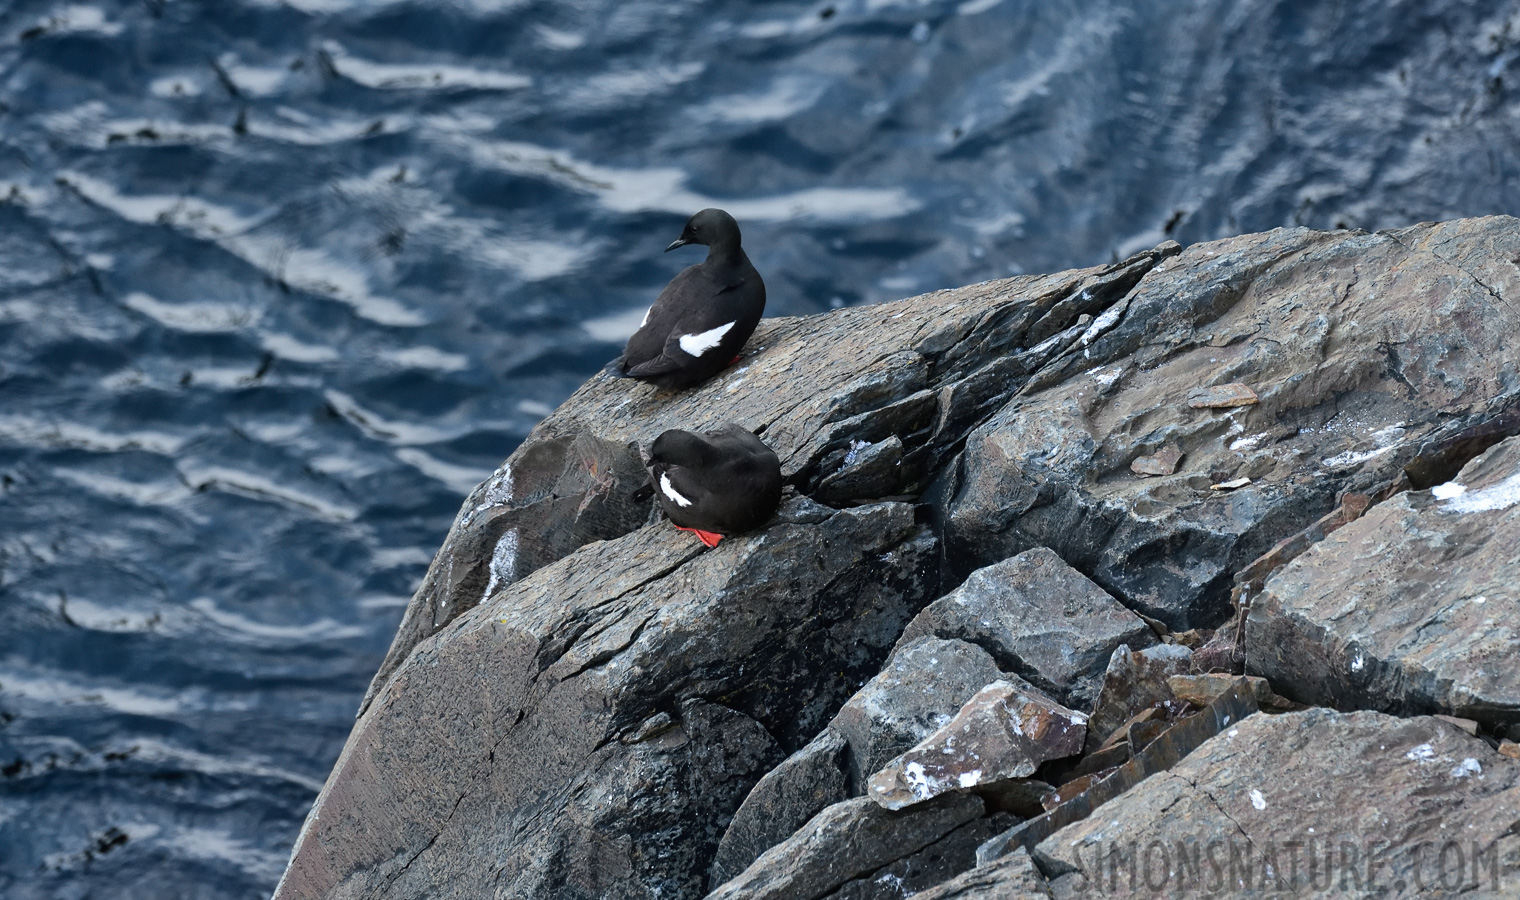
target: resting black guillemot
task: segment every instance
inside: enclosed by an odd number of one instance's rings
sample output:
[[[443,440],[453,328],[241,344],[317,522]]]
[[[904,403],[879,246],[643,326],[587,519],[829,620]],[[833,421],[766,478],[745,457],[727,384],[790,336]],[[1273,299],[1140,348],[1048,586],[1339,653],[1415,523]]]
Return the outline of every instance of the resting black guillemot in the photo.
[[[782,489],[782,478],[778,456],[755,435],[739,425],[729,424],[703,435],[675,429],[662,432],[651,445],[646,464],[657,499],[671,521],[681,530],[692,531],[707,547],[716,547],[723,536],[746,532],[766,523],[779,505]]]
[[[735,220],[723,210],[710,208],[699,211],[688,220],[679,238],[666,247],[667,251],[689,244],[702,244],[710,248],[705,261],[682,270],[657,297],[635,333],[628,340],[623,354],[608,367],[616,375],[644,380],[667,389],[685,389],[706,380],[734,362],[762,316],[765,304],[764,282],[741,247],[741,233]]]

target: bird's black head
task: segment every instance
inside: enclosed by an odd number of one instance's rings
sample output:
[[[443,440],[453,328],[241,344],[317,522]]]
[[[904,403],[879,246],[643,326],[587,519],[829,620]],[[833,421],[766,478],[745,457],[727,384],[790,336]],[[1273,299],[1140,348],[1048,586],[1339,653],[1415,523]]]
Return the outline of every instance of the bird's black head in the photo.
[[[688,467],[694,467],[702,464],[711,457],[711,445],[703,436],[687,431],[672,428],[660,434],[650,446],[649,458],[650,462]]]
[[[707,208],[696,213],[687,221],[679,238],[666,247],[666,251],[690,244],[700,244],[708,246],[715,251],[719,250],[728,251],[739,248],[740,240],[740,231],[736,221],[724,210],[713,208]]]

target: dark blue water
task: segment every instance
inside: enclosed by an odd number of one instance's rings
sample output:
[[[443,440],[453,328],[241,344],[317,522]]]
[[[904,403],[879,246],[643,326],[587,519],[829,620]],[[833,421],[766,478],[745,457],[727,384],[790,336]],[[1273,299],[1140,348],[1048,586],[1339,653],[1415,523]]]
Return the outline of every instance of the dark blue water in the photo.
[[[810,313],[1005,275],[1101,262],[1170,237],[1186,242],[1291,224],[1372,228],[1517,209],[1520,127],[1512,75],[1520,13],[1516,2],[1060,2],[1053,0],[785,2],[214,0],[72,3],[0,3],[0,895],[9,898],[257,898],[269,893],[407,600],[463,496],[562,398],[613,354],[664,281],[699,252],[660,254],[690,212],[718,204],[738,216],[776,315]]]

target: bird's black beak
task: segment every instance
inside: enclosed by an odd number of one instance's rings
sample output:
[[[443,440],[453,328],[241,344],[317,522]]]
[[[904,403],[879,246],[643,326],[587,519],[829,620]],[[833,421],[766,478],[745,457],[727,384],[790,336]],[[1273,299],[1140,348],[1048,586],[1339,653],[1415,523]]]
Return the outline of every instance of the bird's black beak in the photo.
[[[668,252],[677,248],[691,243],[692,242],[684,238],[678,238],[665,248],[665,252]]]

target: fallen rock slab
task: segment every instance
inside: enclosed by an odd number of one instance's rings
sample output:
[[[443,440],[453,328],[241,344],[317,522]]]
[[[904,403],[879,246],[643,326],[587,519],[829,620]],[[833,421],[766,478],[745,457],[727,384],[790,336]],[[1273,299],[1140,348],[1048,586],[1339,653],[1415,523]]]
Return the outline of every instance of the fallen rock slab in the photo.
[[[923,636],[898,646],[883,669],[849,699],[828,725],[849,744],[849,767],[852,796],[864,793],[867,779],[883,765],[945,726],[979,690],[1004,676],[989,653],[969,642]]]
[[[1036,548],[972,573],[960,587],[931,604],[906,627],[900,645],[927,635],[970,641],[988,650],[1002,669],[1016,673],[1066,704],[1089,710],[1097,694],[1105,664],[1119,645],[1141,648],[1158,643],[1154,632],[1141,619],[1047,548]]]
[[[1175,444],[1169,444],[1162,448],[1153,455],[1136,457],[1131,463],[1130,468],[1135,474],[1145,476],[1161,476],[1173,474],[1184,454],[1181,448]]]
[[[912,854],[852,880],[826,896],[823,900],[880,900],[884,898],[917,897],[973,867],[977,846],[1016,821],[1015,817],[1001,813],[993,813],[963,825],[931,844]]]
[[[1193,389],[1188,392],[1187,401],[1189,406],[1196,409],[1221,408],[1231,408],[1254,405],[1260,401],[1255,391],[1245,384],[1231,383]]]
[[[1065,826],[1088,819],[1098,809],[1158,773],[1168,770],[1211,738],[1258,711],[1250,688],[1243,683],[1237,685],[1201,711],[1178,720],[1150,739],[1122,765],[1081,777],[1062,787],[1054,799],[1057,805],[984,843],[977,851],[978,864],[984,864],[1021,848],[1031,849]]]
[[[711,869],[710,882],[716,886],[739,874],[766,850],[782,842],[821,810],[850,797],[847,755],[848,741],[832,728],[826,728],[817,737],[762,777],[745,798],[719,843]]]
[[[824,730],[807,745],[759,781],[745,799],[722,838],[712,869],[713,884],[727,881],[825,807],[838,801],[865,793],[867,777],[888,760],[910,748],[948,722],[982,686],[1003,676],[993,659],[975,644],[924,636],[898,645],[882,670],[850,697]]]
[[[1208,704],[1238,683],[1244,683],[1251,689],[1259,704],[1265,706],[1276,698],[1267,680],[1259,677],[1242,677],[1227,674],[1209,673],[1198,675],[1174,675],[1167,679],[1168,686],[1175,698],[1200,706]]]
[[[827,896],[849,882],[913,854],[983,815],[982,801],[973,795],[952,795],[900,812],[888,811],[862,796],[827,807],[785,842],[765,852],[741,874],[709,893],[708,900],[814,900]]]
[[[1479,262],[1520,257],[1520,233],[1512,219],[1498,217],[1422,225],[1376,234],[1286,229],[1192,246],[1154,266],[1128,295],[1096,319],[1080,340],[1042,366],[1016,396],[968,436],[961,461],[941,493],[947,556],[962,574],[1039,545],[1049,547],[1128,606],[1177,630],[1217,626],[1232,613],[1228,597],[1233,573],[1331,510],[1338,495],[1384,483],[1418,456],[1423,442],[1447,427],[1463,427],[1502,415],[1515,384],[1512,337],[1520,327],[1520,267]],[[1193,385],[1249,383],[1260,402],[1232,409],[1193,408],[1184,400]],[[1187,454],[1175,474],[1135,479],[1130,462],[1172,443]]]
[[[1520,438],[1510,438],[1469,463],[1455,480],[1430,491],[1405,492],[1371,508],[1362,517],[1334,532],[1271,576],[1250,611],[1245,639],[1249,670],[1269,678],[1278,691],[1295,700],[1346,709],[1367,708],[1403,714],[1441,712],[1489,723],[1520,723],[1520,554]]]
[[[869,798],[888,809],[901,809],[949,792],[974,788],[982,785],[1031,776],[1044,762],[1080,753],[1086,733],[1086,716],[1064,707],[1026,683],[1011,679],[992,682],[972,697],[951,721],[872,775],[869,781]]]
[[[1342,713],[1317,708],[1306,712],[1251,716],[1211,739],[1169,771],[1156,774],[1104,806],[1100,814],[1061,829],[1037,845],[1034,860],[1049,877],[1079,874],[1086,889],[1147,896],[1174,896],[1213,892],[1281,891],[1286,896],[1423,896],[1433,888],[1479,892],[1480,896],[1505,896],[1519,882],[1520,873],[1504,867],[1520,862],[1520,765],[1495,753],[1487,744],[1433,718],[1399,719],[1373,712]]]
[[[1085,750],[1090,753],[1103,746],[1114,732],[1136,716],[1169,702],[1176,702],[1170,687],[1169,678],[1189,673],[1193,654],[1185,646],[1161,644],[1135,651],[1124,644],[1114,650],[1105,669],[1101,689],[1089,720]]]
[[[1050,900],[1052,895],[1046,880],[1036,867],[1028,853],[1022,849],[984,865],[972,868],[929,890],[913,895],[918,900]]]

